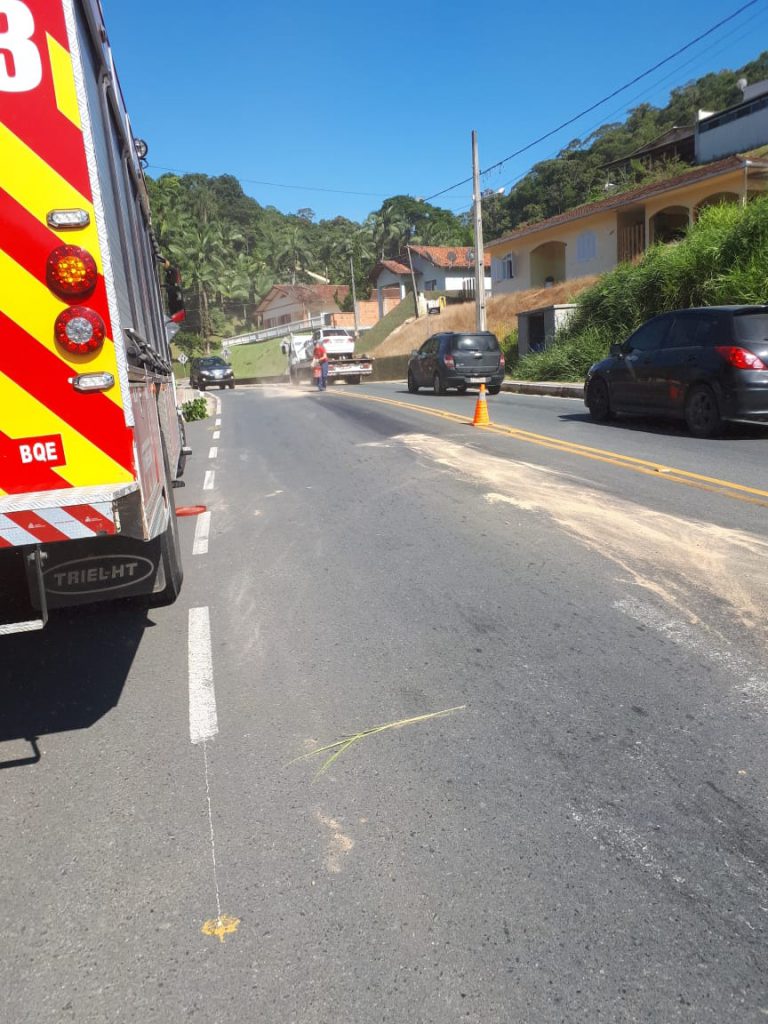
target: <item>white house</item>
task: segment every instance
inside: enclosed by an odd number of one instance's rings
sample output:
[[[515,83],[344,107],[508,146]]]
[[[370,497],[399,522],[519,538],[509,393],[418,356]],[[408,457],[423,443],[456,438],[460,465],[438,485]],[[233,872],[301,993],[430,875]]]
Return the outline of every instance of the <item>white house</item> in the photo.
[[[346,297],[350,289],[348,285],[319,284],[274,285],[259,303],[255,311],[259,327],[268,328],[303,321],[321,315],[339,313],[339,305]]]
[[[437,292],[457,296],[464,295],[468,298],[474,295],[475,277],[474,249],[470,247],[451,246],[439,247],[412,245],[399,258],[382,260],[375,266],[371,276],[381,311],[383,307],[385,290],[399,288],[401,300],[412,286],[408,250],[411,258],[417,293]],[[486,292],[491,290],[490,257],[487,253],[484,260],[485,271],[484,280]]]
[[[768,142],[768,79],[748,86],[744,80],[742,102],[717,113],[707,114],[701,111],[695,131],[695,141],[696,163],[703,163],[715,160],[741,150],[748,150]]]

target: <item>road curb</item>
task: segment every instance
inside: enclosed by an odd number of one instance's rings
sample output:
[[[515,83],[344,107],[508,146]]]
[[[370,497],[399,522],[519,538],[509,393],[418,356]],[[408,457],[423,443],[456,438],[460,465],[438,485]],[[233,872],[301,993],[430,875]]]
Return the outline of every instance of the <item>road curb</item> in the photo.
[[[580,383],[548,382],[514,381],[503,381],[502,390],[515,393],[574,398],[584,398],[584,386]]]

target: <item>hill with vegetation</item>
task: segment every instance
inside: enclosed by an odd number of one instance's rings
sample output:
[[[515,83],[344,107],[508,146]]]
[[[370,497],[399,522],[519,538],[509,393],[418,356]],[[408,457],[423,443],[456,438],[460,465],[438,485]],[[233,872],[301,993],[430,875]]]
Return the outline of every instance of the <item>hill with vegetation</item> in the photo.
[[[189,354],[224,336],[251,328],[254,307],[274,283],[330,281],[335,284],[350,284],[353,270],[359,299],[369,296],[371,271],[378,260],[399,255],[407,244],[470,246],[473,240],[469,215],[457,216],[449,211],[402,194],[388,199],[361,224],[342,217],[318,221],[309,207],[287,215],[246,195],[237,179],[228,175],[213,177],[200,174],[167,174],[147,181],[155,230],[161,250],[182,270],[189,320],[176,341]],[[607,164],[635,151],[673,126],[693,124],[698,109],[720,110],[739,100],[738,78],[744,77],[753,82],[768,77],[768,51],[739,69],[712,73],[674,89],[665,107],[639,104],[622,123],[605,124],[584,139],[574,139],[552,159],[539,162],[505,195],[492,197],[483,203],[484,238],[496,238],[526,222],[545,218],[603,196]],[[620,191],[677,172],[681,166],[670,163],[651,168],[636,160],[611,179]]]

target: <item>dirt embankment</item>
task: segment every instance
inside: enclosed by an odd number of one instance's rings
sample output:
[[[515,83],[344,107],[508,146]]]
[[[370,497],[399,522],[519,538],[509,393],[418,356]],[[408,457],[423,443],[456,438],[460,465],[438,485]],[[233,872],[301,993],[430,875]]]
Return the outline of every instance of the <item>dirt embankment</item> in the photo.
[[[501,339],[517,327],[517,313],[550,305],[571,302],[578,294],[598,281],[596,275],[578,279],[549,288],[532,289],[489,298],[486,309],[488,328]],[[439,316],[424,316],[418,319],[411,319],[397,329],[377,347],[375,353],[377,357],[404,355],[419,347],[432,333],[444,330],[475,330],[475,306],[474,302],[446,306]]]

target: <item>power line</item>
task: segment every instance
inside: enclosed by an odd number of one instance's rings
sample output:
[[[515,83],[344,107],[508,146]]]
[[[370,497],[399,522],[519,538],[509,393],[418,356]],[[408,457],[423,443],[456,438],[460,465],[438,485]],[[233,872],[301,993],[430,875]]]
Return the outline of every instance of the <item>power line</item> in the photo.
[[[513,153],[485,169],[481,172],[484,176],[554,135],[631,87],[677,57],[760,1],[758,0],[750,0],[735,11],[663,59],[598,101]],[[440,196],[472,181],[471,176],[427,197],[424,201],[428,202]]]
[[[373,198],[387,198],[387,194],[343,190],[317,186],[307,186],[279,183],[238,177],[230,175],[242,183],[253,184],[278,188],[306,191],[312,191]],[[176,174],[194,174],[200,172],[191,172],[149,163],[146,167]]]
[[[706,48],[700,53],[684,62],[662,77],[656,80],[650,88],[654,90],[677,75],[680,71],[701,60],[704,55],[713,51],[717,55],[727,48],[717,41]],[[515,185],[531,173],[533,167],[528,167],[502,184],[505,190]],[[450,211],[456,215],[467,213],[470,208],[463,204],[471,202],[472,196],[462,196],[455,199],[463,201],[461,207],[452,207]],[[749,29],[745,32],[737,28],[726,34],[723,39],[729,39],[739,32],[738,41],[750,35],[753,30]],[[605,125],[604,121],[594,122],[586,131],[585,139],[589,139],[590,135],[599,128]],[[746,20],[745,25],[749,25],[756,20],[766,16],[767,11],[759,11]],[[652,94],[642,91],[633,96],[629,102],[631,103],[644,98],[649,99]],[[609,118],[625,110],[627,106],[615,107],[607,116]],[[558,155],[558,151],[554,151],[542,159],[547,160],[555,159]]]

